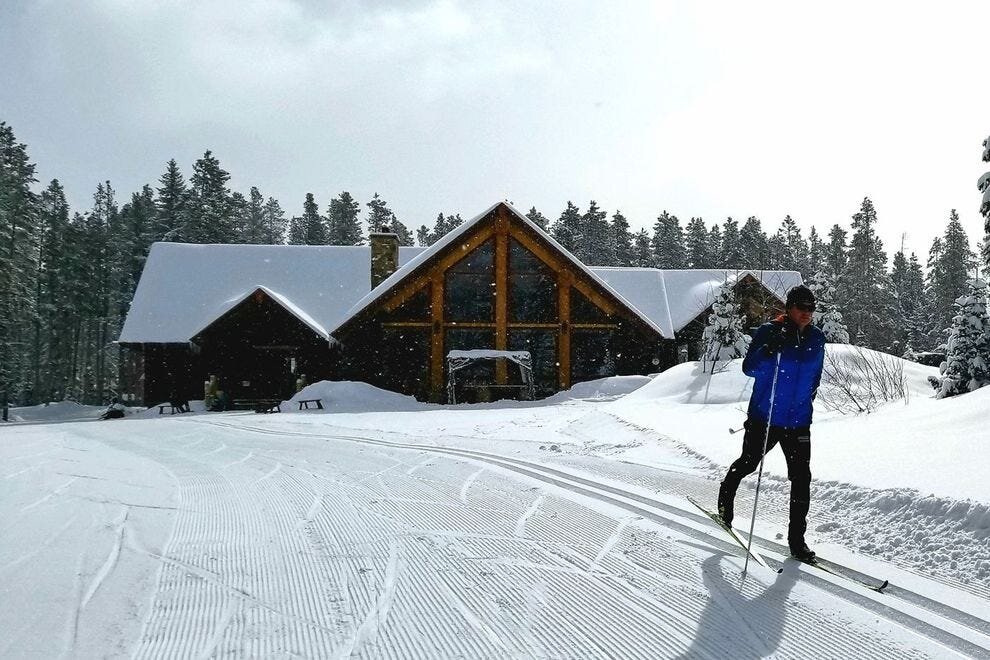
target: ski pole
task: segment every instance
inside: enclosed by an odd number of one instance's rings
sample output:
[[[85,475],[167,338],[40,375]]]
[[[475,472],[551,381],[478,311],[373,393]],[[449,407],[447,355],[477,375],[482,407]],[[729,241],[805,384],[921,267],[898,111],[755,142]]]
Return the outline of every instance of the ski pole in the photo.
[[[754,499],[753,511],[747,548],[747,553],[742,576],[744,580],[747,572],[755,524],[755,520],[756,514],[764,460],[767,449],[775,397],[775,391],[779,369],[781,353],[778,349],[772,385],[769,412],[766,428],[762,453],[759,466],[758,479]]]

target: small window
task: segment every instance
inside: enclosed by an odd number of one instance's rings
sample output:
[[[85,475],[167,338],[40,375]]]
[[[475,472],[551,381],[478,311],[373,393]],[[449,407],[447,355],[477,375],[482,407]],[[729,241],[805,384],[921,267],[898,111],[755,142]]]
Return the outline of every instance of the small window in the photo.
[[[511,329],[509,333],[508,340],[509,350],[524,350],[530,353],[537,397],[544,397],[556,392],[558,380],[557,331],[549,329]]]
[[[616,368],[612,344],[612,332],[608,330],[575,329],[572,333],[571,340],[571,374],[573,383],[616,375]]]

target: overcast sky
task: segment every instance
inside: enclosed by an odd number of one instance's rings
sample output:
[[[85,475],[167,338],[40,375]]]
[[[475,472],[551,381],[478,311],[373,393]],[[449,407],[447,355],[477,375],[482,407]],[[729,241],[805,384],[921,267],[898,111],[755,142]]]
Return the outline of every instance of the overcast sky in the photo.
[[[346,189],[363,203],[377,190],[407,226],[431,225],[438,211],[472,216],[501,198],[556,219],[569,199],[583,209],[592,198],[611,213],[620,208],[635,228],[651,225],[662,208],[681,217],[702,216],[708,223],[756,215],[774,232],[786,213],[825,234],[836,221],[847,228],[864,195],[874,199],[885,247],[891,255],[907,232],[907,247],[924,261],[933,236],[943,231],[950,209],[957,208],[973,245],[983,236],[976,182],[983,170],[981,141],[990,134],[989,2],[956,3],[650,2],[319,2],[312,0],[251,2],[0,1],[0,116],[28,146],[42,181],[60,178],[75,209],[87,208],[98,180],[110,179],[122,203],[144,183],[156,184],[168,158],[175,158],[188,178],[193,161],[210,148],[232,175],[231,187],[246,194],[252,184],[278,199],[289,214],[300,214],[305,192],[313,192],[324,211],[331,197]]]

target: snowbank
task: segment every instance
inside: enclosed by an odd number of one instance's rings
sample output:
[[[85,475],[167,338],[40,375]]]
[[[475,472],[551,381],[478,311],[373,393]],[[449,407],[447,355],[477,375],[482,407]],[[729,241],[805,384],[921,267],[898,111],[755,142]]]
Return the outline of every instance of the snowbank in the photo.
[[[106,406],[97,406],[83,405],[70,400],[32,406],[14,407],[9,410],[9,421],[14,422],[24,422],[41,423],[71,421],[79,421],[97,419],[106,410]]]
[[[320,398],[324,407],[322,411],[310,409],[301,411],[305,413],[319,412],[330,413],[404,412],[428,410],[494,409],[532,407],[558,404],[573,400],[604,399],[617,398],[632,392],[650,382],[650,378],[643,376],[619,376],[578,383],[569,390],[563,391],[545,399],[534,401],[519,401],[510,399],[487,403],[444,405],[420,402],[413,397],[378,388],[366,383],[351,381],[321,381],[308,386],[282,404],[282,412],[299,412],[296,401]]]
[[[843,414],[817,404],[814,421],[812,472],[817,480],[851,483],[876,489],[911,488],[925,495],[990,502],[990,455],[983,448],[990,438],[987,413],[990,409],[990,387],[950,399],[936,400],[926,378],[938,369],[865,350],[866,354],[892,361],[903,367],[907,397],[881,404],[869,414]],[[728,430],[742,428],[753,381],[741,373],[741,360],[733,360],[715,375],[702,372],[700,363],[686,363],[665,371],[644,387],[607,406],[609,411],[633,424],[655,430],[724,467],[737,458],[743,435]],[[859,353],[854,347],[829,344],[827,357],[838,365],[854,365]],[[766,470],[785,478],[786,466],[779,450],[767,455]],[[865,387],[861,378],[851,383],[855,389]],[[823,389],[838,387],[836,383],[824,382]]]

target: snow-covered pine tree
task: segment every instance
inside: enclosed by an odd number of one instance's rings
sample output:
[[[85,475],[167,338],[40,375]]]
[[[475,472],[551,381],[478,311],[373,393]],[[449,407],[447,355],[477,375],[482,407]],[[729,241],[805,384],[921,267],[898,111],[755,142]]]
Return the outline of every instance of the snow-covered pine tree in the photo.
[[[686,226],[685,235],[686,266],[693,269],[706,269],[715,267],[714,262],[710,253],[708,231],[704,221],[701,217],[692,217]]]
[[[745,258],[742,246],[738,221],[728,216],[722,227],[722,263],[717,265],[721,267],[735,270],[745,268]]]
[[[452,230],[462,224],[463,220],[459,214],[445,216],[441,211],[437,217],[433,230],[431,232],[424,224],[417,232],[417,238],[421,246],[430,246]]]
[[[763,270],[769,269],[769,252],[768,237],[762,229],[760,220],[754,216],[749,216],[740,230],[740,242],[743,252],[743,261],[747,269]]]
[[[786,253],[787,264],[785,270],[795,270],[806,276],[810,274],[808,254],[808,246],[802,236],[800,228],[790,215],[786,215],[781,225],[780,231],[787,248]]]
[[[980,206],[979,211],[985,218],[985,237],[983,242],[982,253],[985,266],[985,273],[990,273],[990,170],[981,176],[978,181],[978,189],[983,194]],[[990,136],[982,142],[983,149],[982,158],[982,162],[990,162]]]
[[[722,262],[722,236],[720,227],[714,223],[708,233],[708,253],[712,264],[711,268],[717,268],[721,266]]]
[[[230,243],[236,238],[236,232],[232,196],[227,184],[230,178],[229,173],[222,168],[218,159],[208,149],[203,156],[194,163],[189,192],[185,226],[181,233],[184,241],[196,243]]]
[[[342,191],[338,196],[331,200],[328,210],[328,220],[329,228],[328,237],[330,245],[360,245],[364,240],[359,218],[360,210],[360,205],[351,195],[348,191]]]
[[[577,245],[581,238],[581,215],[578,207],[568,200],[566,208],[561,214],[551,227],[550,234],[562,247],[573,253]]]
[[[651,244],[657,265],[660,269],[681,269],[686,267],[686,254],[683,234],[677,216],[670,214],[665,210],[658,217],[653,229]]]
[[[70,209],[66,200],[64,190],[59,181],[55,178],[41,194],[39,214],[40,235],[38,260],[36,348],[34,352],[36,362],[34,391],[36,400],[43,402],[60,399],[56,391],[60,382],[59,377],[70,357],[67,350],[70,325],[66,285],[70,278],[67,239]]]
[[[780,229],[773,235],[768,237],[767,246],[767,251],[768,255],[767,260],[769,270],[793,270],[792,266],[793,260],[791,257],[784,233]]]
[[[587,210],[581,218],[582,232],[581,239],[578,243],[575,254],[583,263],[593,266],[610,266],[614,260],[614,244],[609,229],[607,211],[598,207],[596,200],[590,200]]]
[[[955,300],[967,291],[972,269],[976,262],[967,237],[955,209],[952,209],[944,234],[934,239],[929,255],[927,285],[928,313],[930,317],[930,324],[928,332],[933,346],[945,337],[945,332],[956,313]]]
[[[611,241],[614,246],[614,253],[613,262],[607,265],[620,266],[630,266],[634,265],[633,237],[630,230],[628,221],[622,213],[618,210],[613,214],[610,226]]]
[[[967,292],[955,301],[956,311],[948,335],[946,359],[940,367],[940,376],[928,378],[936,391],[936,398],[942,398],[973,391],[990,383],[990,319],[987,314],[987,285],[980,280],[969,280]]]
[[[301,220],[304,244],[309,245],[326,245],[328,236],[326,219],[319,212],[318,205],[312,193],[306,193]]]
[[[871,200],[867,197],[863,201],[859,212],[852,216],[853,234],[848,255],[848,262],[837,286],[837,303],[844,312],[844,318],[852,336],[862,336],[866,347],[881,350],[891,350],[893,339],[893,290],[886,267],[887,260],[882,243],[876,233],[877,213]]]
[[[274,197],[269,197],[264,207],[264,231],[263,235],[265,244],[283,244],[286,239],[286,235],[288,221],[285,217],[284,212],[279,203]]]
[[[841,279],[848,262],[847,231],[837,223],[830,229],[828,242],[825,246],[822,258],[823,264],[821,268],[829,280],[837,289],[841,288]]]
[[[814,294],[816,299],[816,310],[813,316],[813,323],[822,330],[827,342],[849,344],[849,335],[847,329],[842,319],[842,315],[834,300],[834,288],[824,271],[820,271],[808,280],[808,286]]]
[[[186,220],[186,210],[189,192],[182,174],[175,160],[171,159],[167,162],[166,170],[159,180],[160,185],[157,189],[156,205],[157,211],[156,219],[152,231],[153,241],[181,241],[186,240],[182,233]]]
[[[257,187],[251,186],[242,222],[240,241],[249,244],[265,244],[265,216],[264,209],[265,201],[263,196]]]
[[[227,242],[234,243],[242,243],[246,242],[244,238],[246,229],[249,223],[248,215],[249,211],[249,202],[240,191],[232,191],[230,198],[230,208],[229,212],[230,218],[229,228],[230,234],[227,239]]]
[[[647,268],[656,267],[655,257],[652,250],[649,233],[645,228],[641,228],[633,237],[633,266]]]
[[[712,362],[711,373],[714,373],[717,362],[745,356],[751,339],[743,330],[743,319],[740,313],[734,290],[727,277],[725,282],[716,293],[708,323],[703,333],[704,360]]]
[[[545,231],[548,231],[549,221],[534,205],[525,215],[528,219],[536,224]]]
[[[812,226],[809,232],[808,241],[808,268],[810,273],[816,273],[822,269],[824,260],[825,246],[816,228]]]
[[[302,217],[298,216],[294,216],[289,220],[288,231],[288,244],[293,245],[305,245],[306,243],[305,225]]]

